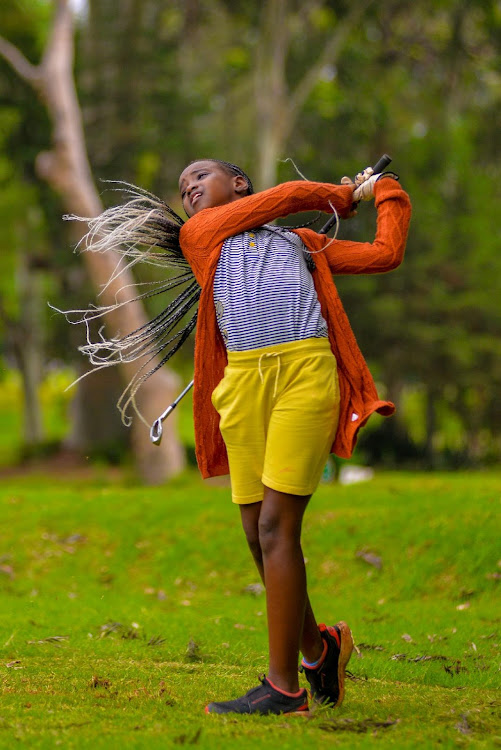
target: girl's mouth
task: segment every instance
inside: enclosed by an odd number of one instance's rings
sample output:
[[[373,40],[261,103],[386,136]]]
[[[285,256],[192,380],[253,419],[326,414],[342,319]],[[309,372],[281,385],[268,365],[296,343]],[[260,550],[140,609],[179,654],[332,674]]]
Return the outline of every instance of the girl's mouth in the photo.
[[[200,192],[194,192],[190,199],[193,207],[195,204],[202,195],[202,193]]]

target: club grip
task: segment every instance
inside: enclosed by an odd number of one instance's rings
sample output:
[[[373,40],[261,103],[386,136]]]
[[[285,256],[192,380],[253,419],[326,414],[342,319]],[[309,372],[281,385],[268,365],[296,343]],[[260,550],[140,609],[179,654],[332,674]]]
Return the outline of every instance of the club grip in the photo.
[[[383,154],[377,162],[373,167],[373,173],[376,174],[383,172],[386,168],[392,161],[391,157],[387,154]]]

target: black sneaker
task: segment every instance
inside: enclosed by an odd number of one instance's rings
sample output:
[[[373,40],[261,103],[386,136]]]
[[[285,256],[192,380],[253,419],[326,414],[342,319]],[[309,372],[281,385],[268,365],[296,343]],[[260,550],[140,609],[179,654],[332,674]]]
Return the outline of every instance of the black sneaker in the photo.
[[[327,652],[324,660],[318,668],[309,668],[302,661],[300,669],[304,672],[310,686],[312,699],[319,703],[334,706],[341,706],[344,696],[345,670],[351,656],[353,648],[353,641],[350,629],[346,623],[341,621],[334,626],[328,627],[324,624],[318,625],[322,637],[327,644]]]
[[[223,714],[229,713],[248,714],[279,714],[288,715],[292,714],[303,715],[308,715],[308,703],[307,692],[304,688],[296,694],[286,694],[276,689],[264,675],[260,678],[261,684],[247,692],[244,696],[237,699],[224,702],[212,702],[206,706],[205,712]]]

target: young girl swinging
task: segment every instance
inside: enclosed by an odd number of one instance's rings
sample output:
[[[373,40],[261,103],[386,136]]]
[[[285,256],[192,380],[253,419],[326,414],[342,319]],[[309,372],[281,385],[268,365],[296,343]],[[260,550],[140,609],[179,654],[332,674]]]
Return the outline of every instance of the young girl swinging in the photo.
[[[135,190],[128,206],[109,210],[89,224],[88,245],[93,250],[125,242],[124,253],[134,258],[145,252],[178,266],[190,265],[180,273],[189,290],[144,329],[120,340],[104,341],[82,347],[96,365],[104,366],[137,350],[136,343],[150,334],[152,356],[162,352],[161,364],[173,354],[197,321],[195,348],[194,415],[197,459],[203,478],[230,473],[233,502],[239,506],[245,536],[266,589],[269,653],[268,671],[257,686],[241,697],[207,704],[207,713],[291,714],[308,712],[308,695],[298,682],[298,655],[314,701],[335,706],[343,702],[345,671],[353,646],[350,628],[342,621],[332,626],[318,625],[308,597],[301,541],[302,518],[331,451],[346,459],[352,455],[358,431],[375,411],[387,416],[395,411],[392,402],[379,400],[371,374],[360,352],[335,287],[332,275],[378,273],[394,269],[403,258],[410,215],[410,201],[393,173],[372,176],[368,170],[354,183],[346,179],[342,185],[295,180],[255,194],[250,179],[234,164],[206,158],[189,164],[180,176],[179,187],[188,221],[184,222],[153,195]],[[333,240],[308,228],[290,230],[267,224],[277,218],[304,211],[318,210],[350,217],[358,200],[374,198],[378,213],[377,232],[373,243]],[[172,332],[190,306],[198,301],[198,311],[182,329]],[[131,387],[126,404],[130,403],[146,372]],[[171,278],[165,287],[177,285]]]

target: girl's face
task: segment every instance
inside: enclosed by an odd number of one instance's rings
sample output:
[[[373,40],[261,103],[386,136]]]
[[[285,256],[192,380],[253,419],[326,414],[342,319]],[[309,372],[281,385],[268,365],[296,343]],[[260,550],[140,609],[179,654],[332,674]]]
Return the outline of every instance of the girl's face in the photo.
[[[182,172],[179,182],[179,188],[185,213],[190,217],[205,208],[219,206],[236,200],[244,196],[248,189],[246,181],[243,177],[231,174],[216,162],[207,160],[192,163]]]

